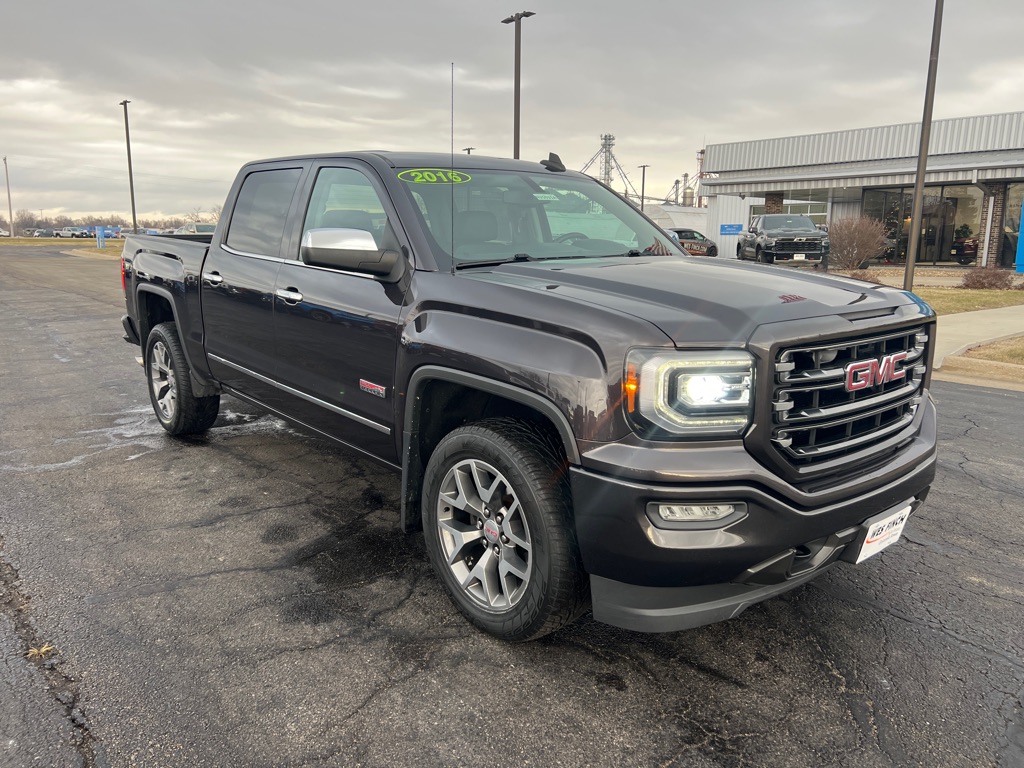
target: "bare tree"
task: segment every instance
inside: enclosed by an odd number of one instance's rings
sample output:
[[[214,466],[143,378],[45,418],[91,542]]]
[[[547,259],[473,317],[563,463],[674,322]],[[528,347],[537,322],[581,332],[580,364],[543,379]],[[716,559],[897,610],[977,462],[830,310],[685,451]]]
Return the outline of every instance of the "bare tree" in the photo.
[[[834,269],[849,270],[863,268],[872,259],[882,254],[886,248],[885,228],[881,221],[863,216],[831,220],[828,233],[831,244],[829,259],[829,266]]]
[[[219,204],[212,206],[209,216],[207,218],[208,223],[218,223],[223,211],[223,206]]]
[[[35,226],[36,216],[32,211],[25,209],[20,209],[14,213],[14,221],[15,227],[14,232],[19,235],[24,234],[25,230]]]
[[[186,221],[196,223],[200,223],[204,221],[204,216],[202,206],[195,206],[185,217]]]

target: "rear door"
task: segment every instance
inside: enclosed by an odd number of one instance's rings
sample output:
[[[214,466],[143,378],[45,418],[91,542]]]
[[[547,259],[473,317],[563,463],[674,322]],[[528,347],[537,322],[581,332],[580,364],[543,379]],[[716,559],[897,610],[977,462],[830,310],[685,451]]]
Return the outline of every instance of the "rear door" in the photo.
[[[241,181],[224,238],[215,238],[203,267],[201,296],[206,350],[211,370],[218,380],[231,388],[272,405],[277,391],[273,384],[277,371],[274,348],[273,295],[277,274],[281,266],[284,234],[295,204],[298,190],[305,169],[301,163],[253,166]]]
[[[279,380],[290,397],[289,412],[308,425],[392,463],[398,463],[395,405],[395,373],[399,340],[398,322],[405,296],[401,285],[381,282],[371,276],[304,264],[298,251],[303,233],[313,228],[340,228],[361,229],[372,233],[379,247],[411,253],[390,199],[375,171],[356,161],[334,160],[318,164],[310,172],[308,201],[299,228],[278,274],[274,300]]]

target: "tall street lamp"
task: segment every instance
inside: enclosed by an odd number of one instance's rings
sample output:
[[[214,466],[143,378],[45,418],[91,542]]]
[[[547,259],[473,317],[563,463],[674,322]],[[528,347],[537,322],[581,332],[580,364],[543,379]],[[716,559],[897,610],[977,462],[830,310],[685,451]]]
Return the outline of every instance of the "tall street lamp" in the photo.
[[[514,14],[502,20],[503,24],[515,23],[515,52],[514,75],[514,122],[513,159],[519,159],[520,155],[520,79],[521,57],[521,19],[536,15],[533,11],[524,11]]]
[[[3,156],[3,162],[4,166],[9,214],[9,224],[10,228],[9,237],[13,238],[15,235],[15,230],[11,200],[11,196],[8,170],[7,157]]]
[[[943,0],[936,0],[935,5],[929,62],[919,148],[918,160],[913,197],[911,221],[911,230],[909,239],[904,278],[904,290],[912,292],[916,259],[922,231],[923,195],[931,126],[943,10]]]
[[[132,215],[133,233],[138,234],[133,176],[128,113],[128,104],[131,102],[127,99],[119,103],[124,107],[125,130],[129,178]]]
[[[642,170],[641,195],[641,202],[640,206],[642,211],[644,211],[645,197],[645,185],[646,169],[651,166],[645,164],[638,167]]]

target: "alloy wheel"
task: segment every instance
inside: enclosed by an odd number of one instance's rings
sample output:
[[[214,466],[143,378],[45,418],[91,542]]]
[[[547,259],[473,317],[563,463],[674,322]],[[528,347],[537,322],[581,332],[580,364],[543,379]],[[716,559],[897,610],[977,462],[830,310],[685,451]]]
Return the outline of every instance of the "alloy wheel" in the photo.
[[[533,552],[533,546],[522,506],[511,484],[495,467],[480,459],[467,459],[456,464],[447,473],[441,483],[437,501],[437,531],[445,560],[461,589],[486,611],[503,612],[516,605],[525,593],[530,580]]]

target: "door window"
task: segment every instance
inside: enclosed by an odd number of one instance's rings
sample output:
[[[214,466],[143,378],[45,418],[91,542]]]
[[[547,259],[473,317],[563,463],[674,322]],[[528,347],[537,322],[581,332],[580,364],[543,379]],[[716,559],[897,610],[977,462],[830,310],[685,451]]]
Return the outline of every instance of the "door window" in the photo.
[[[288,213],[301,173],[301,169],[276,169],[253,172],[245,178],[236,200],[226,241],[228,246],[244,253],[271,256],[279,256]]]
[[[364,230],[372,234],[378,247],[382,247],[387,238],[388,216],[376,191],[369,180],[362,172],[349,168],[323,168],[318,173],[303,226],[303,236],[309,229],[328,228],[343,228]]]

